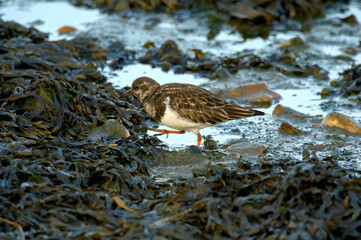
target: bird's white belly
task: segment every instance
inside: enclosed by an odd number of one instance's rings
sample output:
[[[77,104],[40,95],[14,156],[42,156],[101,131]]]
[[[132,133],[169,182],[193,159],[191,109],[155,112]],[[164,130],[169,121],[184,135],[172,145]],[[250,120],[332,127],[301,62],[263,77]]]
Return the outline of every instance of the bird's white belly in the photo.
[[[165,113],[162,119],[161,118],[161,123],[166,126],[179,130],[192,131],[197,131],[200,129],[211,126],[211,124],[201,123],[197,123],[182,117],[174,110],[170,108],[170,107],[166,102],[166,108]]]

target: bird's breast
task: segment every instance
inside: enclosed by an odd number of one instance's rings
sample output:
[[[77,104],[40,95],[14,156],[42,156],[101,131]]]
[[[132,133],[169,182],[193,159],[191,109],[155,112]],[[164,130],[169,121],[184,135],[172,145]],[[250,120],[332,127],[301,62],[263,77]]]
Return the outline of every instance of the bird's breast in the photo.
[[[160,98],[156,98],[153,97],[146,99],[143,101],[142,102],[144,109],[153,120],[160,122],[163,116],[164,116],[166,105],[164,104],[164,100]]]

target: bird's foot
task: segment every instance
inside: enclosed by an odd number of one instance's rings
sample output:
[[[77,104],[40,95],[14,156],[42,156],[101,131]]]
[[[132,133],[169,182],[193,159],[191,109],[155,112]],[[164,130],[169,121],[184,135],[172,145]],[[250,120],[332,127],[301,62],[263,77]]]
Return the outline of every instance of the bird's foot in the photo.
[[[197,147],[200,147],[200,144],[202,139],[202,135],[199,133],[197,133]]]
[[[157,129],[149,128],[148,130],[159,132],[160,132],[159,134],[155,134],[154,136],[158,136],[166,134],[167,139],[168,138],[168,134],[172,133],[177,134],[183,134],[186,132],[184,131],[169,130],[161,129]]]

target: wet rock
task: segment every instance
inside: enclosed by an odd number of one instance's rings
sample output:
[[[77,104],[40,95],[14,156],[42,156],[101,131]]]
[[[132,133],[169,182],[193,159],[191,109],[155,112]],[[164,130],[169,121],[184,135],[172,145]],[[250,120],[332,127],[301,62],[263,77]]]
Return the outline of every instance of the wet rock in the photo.
[[[185,151],[191,154],[202,154],[202,150],[197,146],[195,145],[191,145],[187,147],[186,147]]]
[[[244,142],[235,143],[226,148],[226,152],[237,158],[240,158],[249,160],[256,159],[267,149],[264,145],[255,143],[248,142],[244,141]]]
[[[277,104],[273,111],[272,115],[282,116],[286,116],[300,118],[306,118],[307,116],[307,115],[297,111],[289,107],[286,107],[280,104]]]
[[[155,47],[155,46],[154,42],[145,42],[147,43],[143,44],[143,47],[146,48],[151,48]]]
[[[61,27],[56,31],[60,34],[69,34],[69,33],[77,31],[77,28],[70,26],[64,26],[62,27]]]
[[[182,151],[167,151],[163,152],[162,156],[157,164],[174,166],[181,165],[179,166],[187,165],[194,166],[199,164],[203,162],[205,162],[205,164],[208,164],[208,158],[201,152],[196,152],[184,151],[180,150]]]
[[[300,50],[302,49],[303,50],[309,47],[308,46],[300,37],[296,37],[279,44],[278,43],[276,47],[279,48],[290,48]]]
[[[152,170],[156,175],[160,175],[164,177],[187,177],[192,176],[194,171],[199,172],[206,171],[210,163],[210,159],[198,149],[198,151],[180,150],[181,151],[167,151],[161,152],[158,158],[157,165],[153,167],[152,166]]]
[[[40,85],[36,93],[33,94],[33,96],[29,95],[22,106],[25,110],[32,110],[43,111],[47,109],[50,105],[51,104],[53,104],[52,100],[49,98],[49,94],[51,96],[52,93],[50,92],[46,92],[46,90],[42,87]]]
[[[351,118],[350,117],[340,113],[336,112],[332,112],[328,114],[327,114],[325,118],[323,120],[321,125],[333,127],[338,127],[346,130],[353,133],[357,133],[361,134],[361,125]]]
[[[335,96],[337,92],[335,90],[328,88],[323,88],[320,93],[321,97],[321,99],[324,99],[331,96]]]
[[[265,83],[260,83],[258,84],[251,84],[235,88],[224,94],[224,97],[233,98],[237,98],[245,101],[252,102],[267,102],[281,98],[281,96],[277,93],[270,90]]]
[[[96,128],[91,131],[93,132],[88,133],[89,138],[95,140],[102,138],[109,139],[111,139],[126,138],[130,136],[128,129],[118,120],[114,119],[108,119],[103,125]]]
[[[357,18],[352,14],[346,17],[341,19],[342,22],[350,24],[358,24]]]
[[[280,125],[280,132],[285,134],[296,135],[304,133],[300,130],[291,125],[292,124],[286,123],[285,122]]]

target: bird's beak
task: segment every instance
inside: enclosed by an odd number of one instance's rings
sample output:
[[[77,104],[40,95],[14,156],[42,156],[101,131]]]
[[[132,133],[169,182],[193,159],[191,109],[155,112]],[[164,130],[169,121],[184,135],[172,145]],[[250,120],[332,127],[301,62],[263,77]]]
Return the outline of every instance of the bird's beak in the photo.
[[[132,91],[130,90],[132,89],[130,89],[126,91],[119,97],[124,97],[133,95]]]

